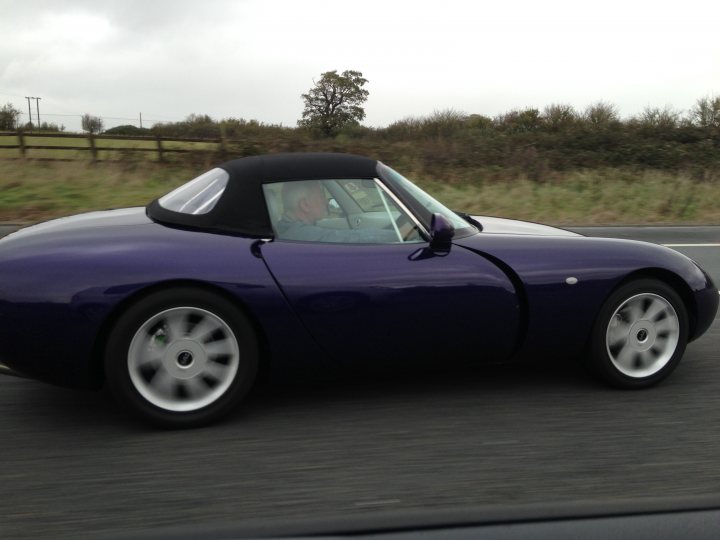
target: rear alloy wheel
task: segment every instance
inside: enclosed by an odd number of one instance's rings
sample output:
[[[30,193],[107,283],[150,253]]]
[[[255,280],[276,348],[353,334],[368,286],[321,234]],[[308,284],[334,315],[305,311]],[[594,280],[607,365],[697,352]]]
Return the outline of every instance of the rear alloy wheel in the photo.
[[[650,386],[660,381],[672,372],[680,361],[685,349],[688,331],[687,312],[681,299],[673,289],[664,283],[656,280],[643,279],[627,283],[610,296],[602,308],[594,329],[592,341],[591,362],[596,373],[615,386],[626,388],[640,388]]]
[[[109,338],[106,359],[106,377],[112,393],[133,412],[158,425],[175,428],[199,426],[214,421],[230,411],[251,387],[257,372],[257,344],[250,323],[229,301],[218,295],[195,289],[171,289],[152,294],[129,308],[119,319]]]

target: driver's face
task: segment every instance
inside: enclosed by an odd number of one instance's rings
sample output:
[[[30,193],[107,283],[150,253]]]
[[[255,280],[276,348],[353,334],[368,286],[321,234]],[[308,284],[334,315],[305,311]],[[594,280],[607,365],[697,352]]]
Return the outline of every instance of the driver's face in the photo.
[[[306,198],[307,204],[307,213],[314,223],[315,222],[328,216],[327,202],[322,185],[319,183],[316,183]]]

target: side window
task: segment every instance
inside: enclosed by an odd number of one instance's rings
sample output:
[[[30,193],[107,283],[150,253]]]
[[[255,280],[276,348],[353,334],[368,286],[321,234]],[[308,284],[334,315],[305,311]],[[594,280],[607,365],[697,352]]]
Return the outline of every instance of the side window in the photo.
[[[160,205],[169,210],[181,213],[197,215],[206,214],[212,210],[223,193],[227,184],[229,176],[225,169],[215,168],[188,182],[159,199]]]
[[[387,244],[424,241],[413,219],[397,205],[392,197],[379,186],[375,180],[359,179],[340,179],[336,180],[312,180],[271,183],[263,185],[266,203],[276,237],[283,240],[329,243],[348,243]]]

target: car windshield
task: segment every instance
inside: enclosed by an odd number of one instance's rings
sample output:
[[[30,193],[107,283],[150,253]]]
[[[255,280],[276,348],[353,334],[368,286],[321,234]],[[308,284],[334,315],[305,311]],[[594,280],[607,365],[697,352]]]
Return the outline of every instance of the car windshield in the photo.
[[[378,167],[378,172],[386,181],[397,186],[406,192],[411,196],[425,209],[431,214],[435,213],[439,213],[446,217],[451,223],[455,229],[457,236],[463,236],[477,232],[476,228],[456,213],[438,201],[412,182],[391,168],[379,162]]]

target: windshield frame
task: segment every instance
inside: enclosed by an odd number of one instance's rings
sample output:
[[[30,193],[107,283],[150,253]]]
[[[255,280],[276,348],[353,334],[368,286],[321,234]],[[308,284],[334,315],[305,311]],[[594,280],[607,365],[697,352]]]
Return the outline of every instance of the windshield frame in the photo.
[[[377,175],[387,187],[410,211],[420,222],[427,231],[431,231],[431,219],[434,212],[440,213],[450,220],[454,217],[461,221],[465,226],[455,229],[454,238],[461,238],[471,236],[480,232],[478,228],[468,222],[456,212],[448,208],[438,200],[431,196],[416,184],[382,162],[377,161]],[[431,201],[437,208],[430,209],[414,195],[400,182],[393,178],[393,174],[411,185]]]

